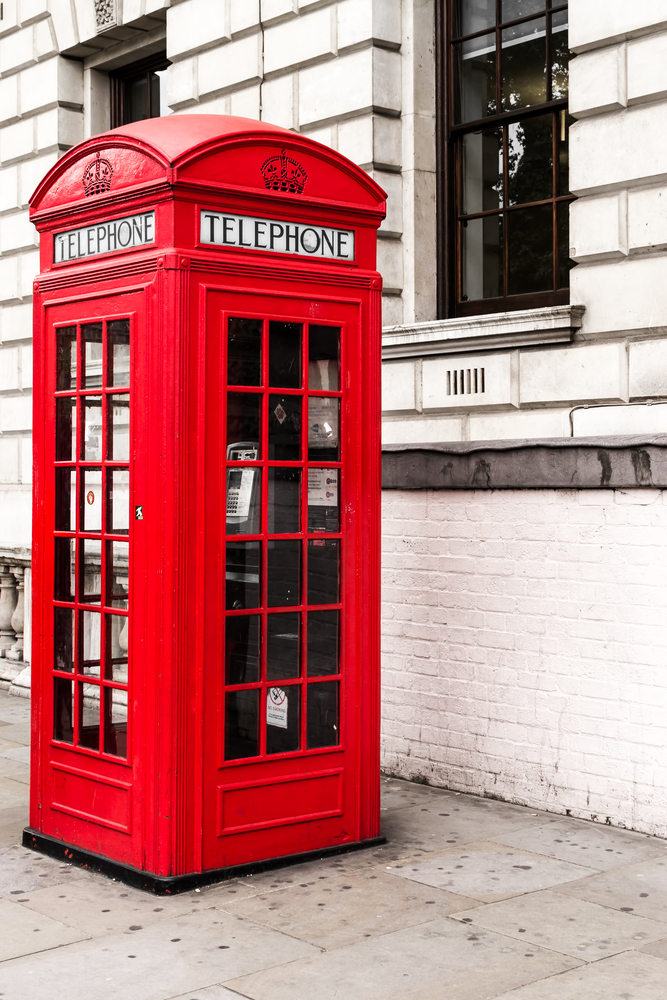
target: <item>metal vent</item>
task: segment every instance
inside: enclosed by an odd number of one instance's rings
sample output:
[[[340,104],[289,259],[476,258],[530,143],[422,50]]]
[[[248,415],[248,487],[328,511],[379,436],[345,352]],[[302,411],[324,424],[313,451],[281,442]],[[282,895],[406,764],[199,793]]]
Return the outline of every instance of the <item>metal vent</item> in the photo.
[[[485,393],[485,370],[482,366],[478,368],[458,369],[447,370],[446,375],[446,391],[448,396],[455,395],[468,395]]]

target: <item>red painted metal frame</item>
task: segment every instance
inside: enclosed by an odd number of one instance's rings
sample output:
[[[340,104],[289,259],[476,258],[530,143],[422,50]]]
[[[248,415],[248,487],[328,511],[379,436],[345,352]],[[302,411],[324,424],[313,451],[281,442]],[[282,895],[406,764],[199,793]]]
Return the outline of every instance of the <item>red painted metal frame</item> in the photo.
[[[375,268],[376,231],[385,213],[384,193],[355,165],[310,139],[261,123],[215,116],[184,116],[137,123],[100,135],[65,154],[32,196],[32,217],[41,233],[41,273],[34,287],[35,334],[33,612],[33,678],[31,836],[168,879],[367,841],[379,835],[379,715],[380,277]],[[340,463],[321,461],[311,465],[341,468],[341,530],[342,546],[343,666],[341,676],[341,745],[224,762],[220,715],[224,685],[225,317],[231,314],[341,327],[341,383],[335,395],[342,398]],[[131,316],[130,675],[128,760],[53,740],[53,586],[55,391],[55,326]],[[341,261],[206,245],[199,242],[200,208],[355,230],[356,260]],[[156,243],[53,265],[53,234],[145,211],[156,211]],[[260,165],[284,148],[308,174],[303,194],[266,190]],[[81,185],[83,170],[99,152],[113,167],[109,190],[86,198]],[[307,676],[296,678],[305,705]],[[134,505],[143,505],[144,520],[133,521]],[[302,481],[309,465],[301,454]],[[309,536],[302,522],[302,548]]]

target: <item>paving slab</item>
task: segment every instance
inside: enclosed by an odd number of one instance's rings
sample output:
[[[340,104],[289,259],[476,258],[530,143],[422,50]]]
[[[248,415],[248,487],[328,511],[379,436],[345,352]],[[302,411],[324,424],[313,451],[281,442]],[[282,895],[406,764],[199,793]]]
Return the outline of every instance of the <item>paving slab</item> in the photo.
[[[2,930],[0,937],[0,962],[69,944],[81,940],[88,935],[63,923],[30,910],[5,898],[0,900],[0,926]],[[2,981],[2,972],[0,972],[0,984]]]
[[[586,961],[592,961],[657,941],[667,936],[667,924],[630,914],[624,913],[548,890],[544,890],[456,913],[453,917],[472,928],[482,927]]]
[[[482,902],[491,902],[573,881],[594,873],[591,869],[554,859],[518,851],[490,842],[467,844],[463,849],[417,858],[405,859],[402,863],[387,866],[387,872],[392,875],[471,897]]]
[[[13,743],[28,746],[31,738],[31,728],[29,722],[17,721],[17,722],[4,726],[2,730],[2,738]]]
[[[273,970],[269,970],[225,982],[227,986],[254,1000],[445,1000],[487,1000],[503,990],[559,973],[578,964],[576,960],[534,946],[527,947],[504,936],[485,931],[474,933],[456,921],[445,918],[375,937]]]
[[[0,721],[7,723],[29,722],[31,717],[30,700],[16,697],[8,694],[4,691],[0,691]]]
[[[94,881],[105,888],[107,880],[78,868],[47,857],[15,844],[0,850],[0,897],[24,898],[28,892],[56,885],[67,886],[74,881]],[[64,905],[58,914],[50,914],[62,920],[68,909]]]
[[[214,986],[198,989],[194,992],[189,992],[185,994],[181,994],[177,997],[165,997],[165,1000],[239,1000],[241,995],[238,992],[230,990],[222,986]]]
[[[23,783],[29,781],[29,769],[26,764],[18,760],[9,759],[0,752],[0,777],[10,777]]]
[[[550,979],[507,992],[500,992],[494,995],[494,1000],[664,1000],[667,995],[667,962],[652,956],[630,951],[565,973]]]
[[[20,745],[15,747],[3,749],[0,753],[0,756],[18,762],[29,765],[30,761],[30,745]]]
[[[23,829],[28,825],[28,786],[25,786],[25,804],[0,809],[0,848],[13,846],[21,842]]]
[[[667,922],[667,848],[664,858],[636,864],[556,887],[558,892],[583,899],[625,912],[632,913],[656,920]]]

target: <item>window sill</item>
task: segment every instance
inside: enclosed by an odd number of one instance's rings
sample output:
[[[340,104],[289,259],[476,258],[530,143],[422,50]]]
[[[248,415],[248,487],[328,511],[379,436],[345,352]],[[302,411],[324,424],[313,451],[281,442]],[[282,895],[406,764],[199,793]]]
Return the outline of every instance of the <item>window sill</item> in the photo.
[[[503,349],[537,345],[570,342],[581,325],[584,305],[562,305],[542,308],[473,316],[384,328],[382,339],[383,358],[416,357],[452,354],[483,350]]]

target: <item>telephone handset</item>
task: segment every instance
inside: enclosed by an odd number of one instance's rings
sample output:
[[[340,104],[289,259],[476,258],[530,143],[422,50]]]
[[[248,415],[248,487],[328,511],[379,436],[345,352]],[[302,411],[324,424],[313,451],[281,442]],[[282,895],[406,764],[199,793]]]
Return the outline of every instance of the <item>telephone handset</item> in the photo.
[[[227,475],[226,517],[228,534],[255,534],[259,532],[259,479],[261,471],[259,468],[228,468]],[[236,442],[227,447],[227,461],[254,461],[258,459],[259,449],[257,442]]]

